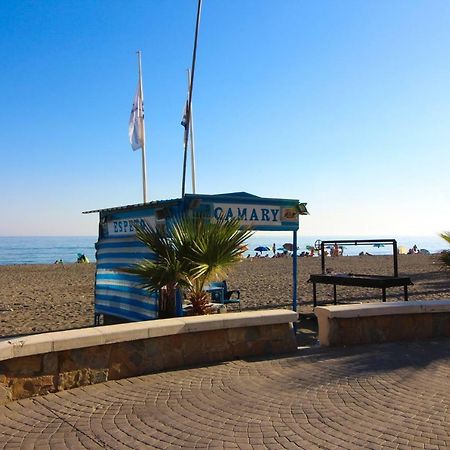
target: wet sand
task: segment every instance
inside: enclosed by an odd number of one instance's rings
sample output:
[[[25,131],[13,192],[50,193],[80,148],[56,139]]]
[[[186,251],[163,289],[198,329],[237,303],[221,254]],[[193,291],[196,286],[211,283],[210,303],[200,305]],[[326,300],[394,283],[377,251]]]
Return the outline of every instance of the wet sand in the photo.
[[[70,264],[68,265],[28,265],[0,266],[0,336],[4,336],[74,328],[89,326],[93,325],[94,307],[93,309],[95,265]],[[256,258],[243,260],[228,274],[229,289],[240,288],[243,309],[290,307],[292,300],[292,258]],[[409,288],[410,300],[450,299],[450,271],[442,270],[436,255],[399,255],[399,275],[410,276],[414,284]],[[393,275],[392,257],[386,256],[349,257],[327,258],[326,267],[337,272]],[[299,311],[312,312],[312,286],[307,283],[310,273],[321,273],[320,258],[298,258],[298,285]],[[356,302],[381,301],[381,292],[377,289],[345,287],[338,286],[338,299],[342,302]],[[317,291],[319,303],[332,302],[333,290],[332,286],[319,286]],[[398,301],[403,299],[403,287],[387,289],[387,301]]]

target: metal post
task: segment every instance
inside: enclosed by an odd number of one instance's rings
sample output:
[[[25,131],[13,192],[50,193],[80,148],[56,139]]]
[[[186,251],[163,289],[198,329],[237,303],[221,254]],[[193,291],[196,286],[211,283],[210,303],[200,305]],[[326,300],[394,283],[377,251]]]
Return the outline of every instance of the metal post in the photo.
[[[324,242],[322,242],[321,245],[321,260],[322,274],[325,274],[325,249]]]
[[[297,231],[293,231],[293,256],[292,254],[293,260],[293,303],[292,307],[293,311],[297,312],[297,258]]]
[[[194,40],[194,44],[192,61],[191,76],[191,81],[189,91],[188,101],[186,115],[186,125],[185,132],[189,133],[191,118],[191,113],[192,97],[194,81],[195,69],[196,56],[197,48],[198,34],[200,22],[201,8],[202,4],[202,0],[198,0],[197,17],[196,22],[196,26]],[[182,197],[184,197],[185,193],[186,167],[187,157],[187,145],[188,139],[185,138],[184,149],[183,167],[182,186]]]
[[[394,266],[394,276],[397,277],[398,277],[398,256],[397,241],[395,240],[393,240],[393,248]]]
[[[140,119],[141,120],[142,134],[142,145],[141,149],[142,157],[142,162],[143,184],[143,202],[146,203],[147,201],[147,192],[146,171],[146,167],[145,134],[144,113],[142,110],[142,115]],[[142,109],[144,104],[143,90],[142,77],[141,54],[140,50],[136,53],[138,54],[139,76],[139,82],[140,96],[142,104]]]
[[[194,128],[193,107],[191,103],[190,119],[189,126],[190,141],[191,159],[191,173],[192,189],[192,193],[195,194],[196,192],[196,178],[195,155],[195,147]],[[190,88],[191,78],[190,74],[190,70],[188,68],[187,72],[188,76],[188,91]]]
[[[182,296],[180,291],[177,287],[175,294],[176,304],[176,316],[178,317],[182,317],[183,315],[183,307]]]

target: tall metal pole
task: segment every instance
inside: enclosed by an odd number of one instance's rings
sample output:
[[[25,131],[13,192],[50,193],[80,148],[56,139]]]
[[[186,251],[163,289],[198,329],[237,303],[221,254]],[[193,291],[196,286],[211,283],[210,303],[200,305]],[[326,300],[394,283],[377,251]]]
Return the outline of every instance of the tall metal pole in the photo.
[[[190,120],[190,127],[189,131],[190,135],[191,165],[191,171],[192,191],[194,195],[196,192],[196,178],[195,155],[195,150],[194,127],[193,106],[191,103]],[[188,68],[187,72],[188,78],[188,91],[190,88],[191,80],[190,71]]]
[[[192,97],[194,81],[195,69],[197,47],[198,35],[201,14],[202,0],[198,0],[198,4],[197,13],[193,52],[191,74],[191,84],[190,82],[188,101],[186,115],[185,137],[184,144],[183,172],[182,181],[182,197],[184,197],[185,193],[186,170],[187,156],[187,146],[188,140],[186,134],[189,134],[191,119],[191,115]]]
[[[292,256],[293,260],[293,285],[292,300],[293,298],[292,304],[292,308],[294,312],[297,312],[297,265],[298,261],[297,254],[297,230],[293,231],[293,252]]]
[[[139,49],[137,52],[138,57],[139,75],[139,82],[140,96],[142,104],[142,113],[138,119],[141,120],[142,138],[142,148],[141,146],[142,154],[142,163],[143,185],[143,202],[146,203],[147,201],[147,193],[146,170],[146,162],[145,139],[145,135],[144,112],[144,102],[143,91],[142,76],[141,53],[142,53]]]

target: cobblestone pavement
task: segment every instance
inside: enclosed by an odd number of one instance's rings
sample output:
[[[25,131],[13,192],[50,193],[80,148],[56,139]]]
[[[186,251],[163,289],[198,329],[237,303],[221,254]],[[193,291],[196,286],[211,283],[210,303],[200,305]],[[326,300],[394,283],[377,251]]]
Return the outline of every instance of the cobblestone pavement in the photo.
[[[206,367],[168,372],[101,384],[11,403],[0,408],[0,448],[72,449],[216,448],[306,448],[405,448],[450,448],[450,339],[413,343],[399,343],[326,350],[308,350],[289,357],[230,362]]]

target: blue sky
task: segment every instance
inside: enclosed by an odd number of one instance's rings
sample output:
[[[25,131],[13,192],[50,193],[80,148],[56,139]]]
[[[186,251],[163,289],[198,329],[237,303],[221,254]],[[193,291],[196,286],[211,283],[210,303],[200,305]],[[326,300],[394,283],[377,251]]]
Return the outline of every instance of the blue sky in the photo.
[[[194,92],[195,131],[197,158],[197,192],[208,194],[243,191],[266,197],[295,198],[308,203],[311,215],[303,219],[301,233],[308,235],[431,235],[450,228],[450,1],[255,1],[204,0]],[[186,68],[190,66],[196,9],[196,0],[160,1],[14,1],[0,1],[0,124],[0,209],[0,235],[96,235],[97,215],[83,216],[80,211],[142,202],[140,153],[132,151],[128,141],[128,120],[137,80],[136,49],[142,49],[147,141],[148,188],[150,200],[180,197],[181,185],[183,128],[179,125],[186,91]]]

